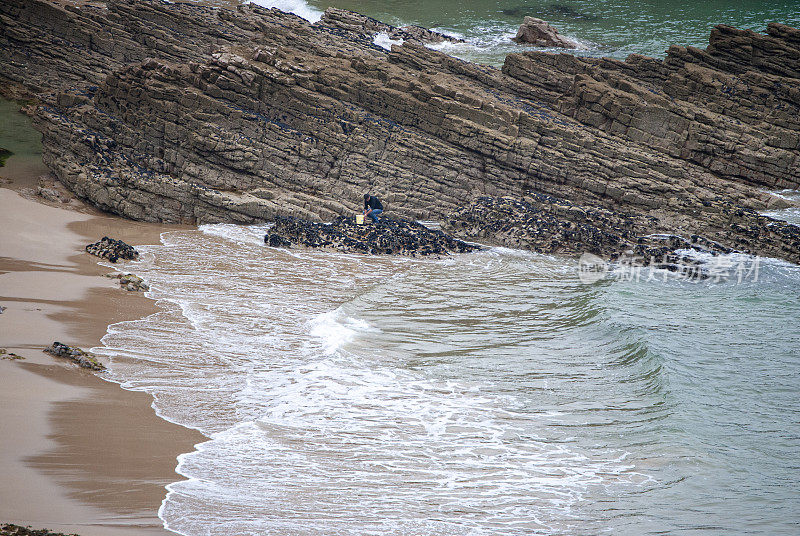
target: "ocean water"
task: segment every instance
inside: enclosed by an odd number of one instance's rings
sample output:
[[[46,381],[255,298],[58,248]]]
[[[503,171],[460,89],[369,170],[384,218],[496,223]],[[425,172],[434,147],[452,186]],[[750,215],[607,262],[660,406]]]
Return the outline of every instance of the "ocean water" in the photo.
[[[179,458],[178,472],[188,479],[171,485],[160,512],[167,528],[185,535],[398,535],[797,534],[800,529],[800,326],[800,267],[775,260],[730,256],[730,266],[747,261],[749,272],[742,277],[687,283],[660,271],[646,278],[620,276],[619,268],[594,284],[581,284],[574,261],[501,248],[438,259],[377,258],[318,251],[268,248],[262,241],[266,226],[247,227],[224,224],[162,234],[162,245],[141,247],[141,259],[124,267],[146,278],[162,311],[141,320],[112,325],[97,353],[111,360],[111,378],[125,387],[152,393],[156,411],[166,419],[200,430],[209,440]]]
[[[796,0],[711,0],[703,2],[689,2],[673,0],[444,0],[423,2],[404,0],[271,0],[252,0],[256,3],[293,12],[312,21],[317,21],[326,8],[331,6],[356,11],[397,26],[413,24],[436,29],[467,40],[465,44],[444,44],[435,46],[443,51],[469,61],[502,66],[506,54],[527,49],[511,42],[524,17],[528,15],[547,20],[563,34],[583,44],[588,50],[571,52],[583,55],[613,57],[623,59],[632,53],[662,58],[670,44],[705,48],[712,27],[722,23],[763,33],[768,22],[780,22],[796,27],[800,26],[800,3]],[[564,49],[549,49],[562,53]]]

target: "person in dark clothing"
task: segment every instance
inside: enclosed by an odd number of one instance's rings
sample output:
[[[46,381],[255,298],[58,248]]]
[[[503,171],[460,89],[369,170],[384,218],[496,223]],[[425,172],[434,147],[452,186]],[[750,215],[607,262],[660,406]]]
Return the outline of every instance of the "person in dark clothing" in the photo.
[[[378,198],[369,194],[364,194],[364,215],[372,219],[374,223],[378,223],[379,220],[378,217],[383,211],[383,206]]]

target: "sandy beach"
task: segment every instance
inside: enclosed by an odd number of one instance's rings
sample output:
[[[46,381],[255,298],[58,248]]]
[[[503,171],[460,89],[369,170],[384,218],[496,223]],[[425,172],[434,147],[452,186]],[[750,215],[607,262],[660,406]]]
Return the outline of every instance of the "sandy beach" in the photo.
[[[83,252],[84,246],[106,235],[134,244],[156,243],[166,226],[133,222],[102,214],[86,206],[73,211],[35,199],[30,188],[42,170],[40,161],[16,162],[14,156],[0,172],[9,181],[0,191],[0,305],[6,308],[0,317],[0,347],[22,356],[24,360],[0,360],[0,461],[4,484],[0,489],[0,521],[84,535],[167,534],[156,514],[165,495],[165,485],[181,478],[174,471],[178,454],[192,450],[192,446],[204,439],[200,434],[165,421],[154,415],[149,394],[126,391],[97,375],[41,351],[55,340],[86,349],[98,345],[109,324],[145,316],[157,310],[153,302],[141,294],[121,290],[116,281],[102,276],[111,270],[98,264],[98,259]]]

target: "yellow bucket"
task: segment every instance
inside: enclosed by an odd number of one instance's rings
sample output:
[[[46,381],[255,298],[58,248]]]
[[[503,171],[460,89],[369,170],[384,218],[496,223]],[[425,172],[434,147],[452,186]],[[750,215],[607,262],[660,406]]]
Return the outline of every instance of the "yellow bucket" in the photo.
[[[356,224],[360,225],[364,224],[364,220],[365,216],[362,214],[358,214],[355,216],[356,220]]]

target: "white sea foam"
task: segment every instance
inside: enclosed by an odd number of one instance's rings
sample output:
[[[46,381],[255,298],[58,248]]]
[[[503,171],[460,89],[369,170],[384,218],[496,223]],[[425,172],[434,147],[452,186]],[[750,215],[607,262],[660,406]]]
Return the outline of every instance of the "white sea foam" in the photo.
[[[593,451],[545,438],[542,425],[563,417],[551,411],[536,415],[514,410],[525,402],[459,369],[436,375],[419,366],[422,352],[445,352],[454,343],[449,328],[433,338],[425,332],[440,323],[435,313],[449,304],[425,297],[447,270],[485,285],[488,273],[506,281],[535,266],[555,263],[552,259],[500,249],[440,261],[380,259],[306,251],[289,252],[263,245],[263,226],[203,225],[200,230],[164,233],[162,246],[145,246],[141,258],[125,267],[146,275],[163,311],[141,320],[113,325],[96,352],[111,360],[111,377],[127,388],[152,392],[160,416],[202,431],[210,440],[180,458],[178,471],[189,479],[172,485],[159,513],[168,527],[182,534],[383,534],[533,534],[565,529],[578,521],[573,509],[596,486],[637,485],[648,480],[617,452]],[[419,300],[414,317],[407,318],[397,298]],[[410,320],[422,322],[405,334]],[[544,270],[543,278],[564,277]]]
[[[393,44],[399,45],[403,44],[404,40],[399,38],[397,39],[393,39],[385,32],[381,32],[376,34],[373,40],[374,44],[383,48],[390,51]]]
[[[293,13],[313,23],[321,19],[323,12],[313,7],[303,0],[250,0],[251,2],[267,8],[276,8],[286,12]]]
[[[204,224],[198,228],[202,233],[227,239],[239,243],[245,243],[257,245],[263,244],[263,239],[264,235],[273,224],[267,224],[247,226],[239,226],[227,224]]]

